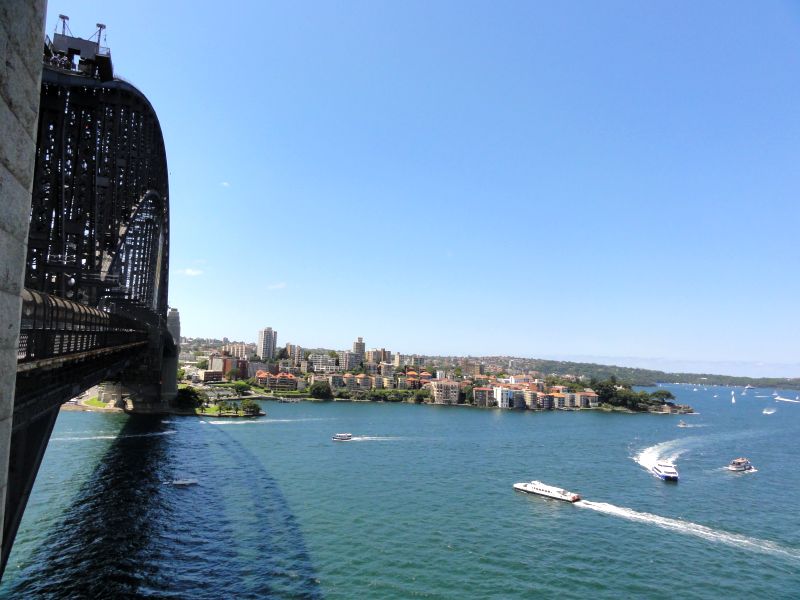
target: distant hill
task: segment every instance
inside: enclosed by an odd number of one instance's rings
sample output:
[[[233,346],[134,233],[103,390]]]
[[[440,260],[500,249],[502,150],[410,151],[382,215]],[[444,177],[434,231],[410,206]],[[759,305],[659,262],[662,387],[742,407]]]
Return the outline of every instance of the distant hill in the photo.
[[[538,371],[544,374],[573,375],[604,380],[614,375],[618,380],[635,385],[652,386],[658,383],[684,383],[714,385],[741,386],[750,385],[758,387],[789,389],[800,389],[800,378],[757,378],[721,375],[702,373],[671,373],[655,370],[588,363],[507,357],[481,357],[480,360],[490,363],[494,362],[505,363],[510,359],[514,361],[515,368]]]

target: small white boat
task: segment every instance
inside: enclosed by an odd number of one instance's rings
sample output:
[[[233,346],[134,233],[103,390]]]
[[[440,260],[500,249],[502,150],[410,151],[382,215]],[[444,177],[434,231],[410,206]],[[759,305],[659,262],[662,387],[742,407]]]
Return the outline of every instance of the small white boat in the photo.
[[[734,391],[731,391],[731,403],[734,404],[735,404],[736,400]]]
[[[685,422],[686,421],[681,420],[680,420],[677,426],[677,427],[682,428],[686,428],[690,426]]]
[[[679,475],[673,463],[666,461],[658,462],[650,469],[652,473],[664,481],[673,481],[677,482],[679,479]]]
[[[762,410],[762,414],[767,415],[771,415],[775,413],[776,411],[776,409],[771,407],[767,407]]]
[[[737,472],[741,472],[754,470],[753,466],[747,458],[741,457],[733,460],[728,466],[728,470]]]
[[[351,433],[337,433],[332,436],[332,441],[337,441],[342,442],[347,441],[351,441],[353,437]]]
[[[755,389],[754,386],[747,384],[749,385],[746,385],[744,389],[746,390],[751,389]]]
[[[182,487],[186,487],[198,484],[198,479],[176,479],[171,482],[173,486]]]
[[[582,499],[580,495],[557,487],[548,485],[536,480],[528,482],[522,482],[513,484],[513,488],[518,491],[534,494],[569,502],[576,502]]]

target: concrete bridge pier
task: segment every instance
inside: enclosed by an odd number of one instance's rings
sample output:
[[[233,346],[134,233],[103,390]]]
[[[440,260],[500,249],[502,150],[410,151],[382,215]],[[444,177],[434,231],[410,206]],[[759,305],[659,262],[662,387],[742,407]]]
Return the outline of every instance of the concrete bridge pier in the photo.
[[[42,43],[45,21],[46,0],[32,0],[23,2],[0,2],[0,84],[0,198],[0,522],[7,521],[5,513],[16,372],[22,289],[24,279],[39,108],[42,66]],[[30,430],[29,436],[49,435],[52,423],[45,423],[41,432]]]

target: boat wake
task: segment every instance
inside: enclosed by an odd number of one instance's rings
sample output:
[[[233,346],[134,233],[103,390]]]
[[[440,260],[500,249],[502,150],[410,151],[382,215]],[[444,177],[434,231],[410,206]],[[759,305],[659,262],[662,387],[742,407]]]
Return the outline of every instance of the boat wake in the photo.
[[[350,441],[354,442],[365,441],[397,441],[406,439],[402,437],[380,436],[353,436]]]
[[[665,529],[688,535],[692,535],[711,541],[725,544],[736,548],[800,560],[800,549],[788,548],[774,542],[714,529],[709,527],[691,522],[659,516],[651,513],[640,512],[606,503],[583,500],[573,503],[577,506],[636,522],[647,523]]]
[[[202,423],[206,423],[214,425],[228,426],[237,425],[261,425],[281,423],[290,423],[297,422],[318,421],[329,420],[331,419],[317,418],[282,419],[260,419],[241,420],[233,420],[229,419],[225,420],[217,420],[201,421]]]
[[[774,398],[776,402],[777,401],[793,403],[797,403],[800,404],[800,399],[791,399],[779,396],[777,396]]]
[[[175,430],[166,430],[168,431],[156,432],[152,432],[139,434],[117,435],[80,436],[60,437],[55,437],[51,438],[51,441],[76,441],[99,440],[110,440],[134,438],[154,437],[170,435],[177,433]]]
[[[689,450],[686,439],[676,439],[654,445],[644,449],[632,457],[636,462],[644,468],[649,471],[659,462],[669,462],[674,464],[677,459],[683,454]]]

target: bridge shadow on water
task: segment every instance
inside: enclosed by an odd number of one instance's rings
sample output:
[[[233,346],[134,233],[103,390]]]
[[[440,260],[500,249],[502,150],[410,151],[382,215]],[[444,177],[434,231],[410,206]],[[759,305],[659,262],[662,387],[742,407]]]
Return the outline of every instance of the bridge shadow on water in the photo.
[[[132,598],[143,597],[202,598],[322,598],[322,593],[298,525],[278,485],[250,451],[218,428],[200,428],[194,417],[165,421],[158,417],[131,416],[91,476],[72,499],[58,498],[59,502],[71,502],[60,523],[53,528],[13,582],[10,597],[65,598]],[[198,478],[197,486],[175,487],[171,481],[184,477]]]

